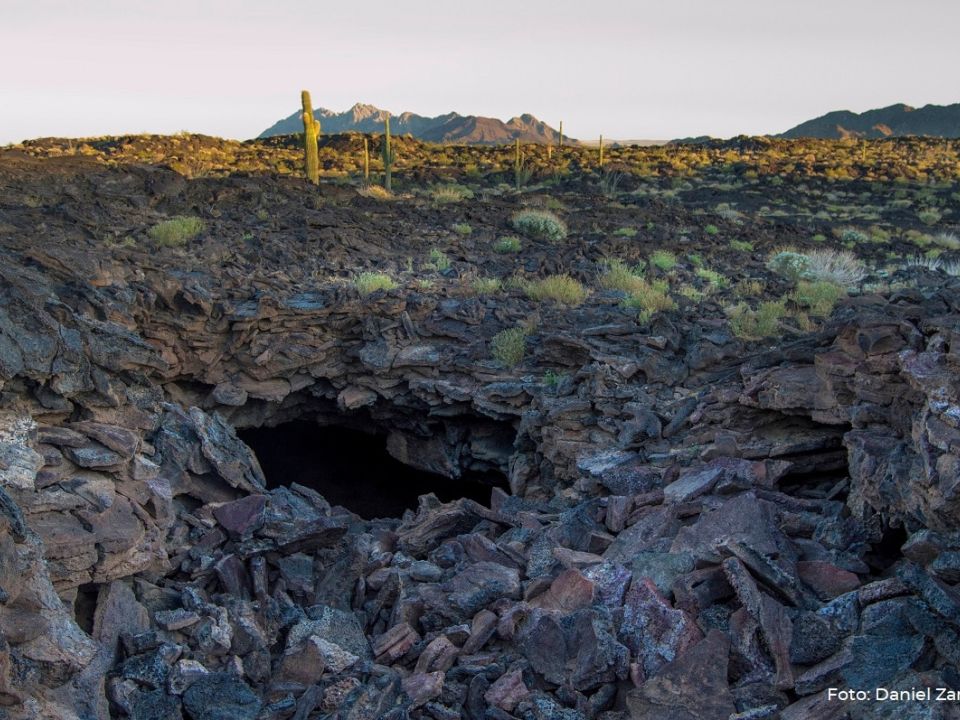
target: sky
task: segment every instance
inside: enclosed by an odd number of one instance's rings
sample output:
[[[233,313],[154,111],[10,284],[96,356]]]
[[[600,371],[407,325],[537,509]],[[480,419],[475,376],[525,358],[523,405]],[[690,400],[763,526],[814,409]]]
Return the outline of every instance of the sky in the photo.
[[[35,137],[190,131],[241,139],[252,137],[298,108],[300,89],[311,90],[314,106],[342,111],[361,101],[392,111],[436,115],[450,111],[504,118],[529,112],[575,138],[646,139],[776,133],[835,109],[860,111],[901,102],[916,106],[960,102],[956,71],[960,64],[960,0],[535,0],[368,0],[364,2],[313,0],[0,0],[0,145]]]

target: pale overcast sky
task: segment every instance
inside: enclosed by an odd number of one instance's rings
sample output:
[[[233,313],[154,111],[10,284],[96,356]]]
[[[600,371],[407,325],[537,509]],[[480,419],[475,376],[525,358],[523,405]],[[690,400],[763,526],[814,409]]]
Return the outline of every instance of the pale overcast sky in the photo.
[[[914,106],[960,102],[956,73],[960,65],[960,0],[541,0],[369,0],[365,3],[287,0],[0,0],[0,145],[42,135],[74,136],[183,130],[247,139],[298,108],[300,89],[310,88],[315,105],[341,111],[360,100],[396,112],[407,110],[429,115],[450,111],[506,118],[528,111],[577,138],[662,139],[702,134],[775,133],[833,109],[864,110],[903,101]]]

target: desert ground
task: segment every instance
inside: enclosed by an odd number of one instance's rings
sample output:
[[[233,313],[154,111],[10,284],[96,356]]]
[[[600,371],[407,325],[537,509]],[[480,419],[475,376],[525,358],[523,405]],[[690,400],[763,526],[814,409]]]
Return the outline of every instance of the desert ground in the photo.
[[[61,718],[564,720],[805,720],[957,717],[956,703],[876,700],[874,689],[960,688],[960,141],[925,139],[827,141],[742,138],[700,144],[604,148],[537,146],[503,147],[441,146],[397,137],[392,193],[380,188],[379,136],[369,137],[369,177],[365,177],[362,135],[321,136],[319,186],[305,181],[297,136],[242,142],[183,135],[33,140],[0,152],[0,718]],[[837,688],[869,691],[863,700],[837,700]]]

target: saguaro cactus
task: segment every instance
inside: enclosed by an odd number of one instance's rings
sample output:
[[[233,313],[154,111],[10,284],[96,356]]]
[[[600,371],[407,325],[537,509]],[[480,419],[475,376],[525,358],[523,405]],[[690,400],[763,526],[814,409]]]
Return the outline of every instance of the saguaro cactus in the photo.
[[[367,185],[369,182],[369,145],[368,138],[364,135],[363,141],[364,163],[364,180]]]
[[[391,145],[390,120],[389,113],[385,118],[385,131],[382,149],[382,156],[384,168],[384,188],[388,191],[392,191],[392,168],[395,158],[395,152]]]
[[[558,134],[558,148],[563,148],[563,121],[560,121],[559,125]]]
[[[601,134],[599,137],[599,153],[598,164],[601,169],[604,162],[604,152],[603,137]]]
[[[302,108],[302,117],[304,129],[305,173],[308,180],[314,184],[319,184],[318,138],[320,131],[320,123],[314,118],[310,94],[306,89],[301,92]]]
[[[521,181],[521,177],[523,166],[523,160],[521,152],[520,139],[517,137],[515,144],[515,155],[514,164],[515,184],[516,190],[520,191]]]

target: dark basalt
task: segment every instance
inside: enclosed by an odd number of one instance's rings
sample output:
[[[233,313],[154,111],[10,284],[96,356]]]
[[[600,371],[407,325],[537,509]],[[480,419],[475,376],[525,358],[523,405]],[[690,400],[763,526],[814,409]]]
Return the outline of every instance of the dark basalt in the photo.
[[[420,292],[409,287],[362,297],[338,276],[423,252],[441,234],[435,208],[354,197],[305,206],[299,181],[237,177],[183,183],[158,168],[109,168],[92,161],[0,160],[0,221],[0,699],[9,718],[411,718],[823,718],[835,712],[825,688],[958,684],[960,620],[960,504],[960,281],[943,277],[895,295],[864,295],[842,304],[815,332],[770,346],[744,344],[726,331],[716,311],[665,313],[646,327],[603,290],[578,309],[532,305],[517,292],[493,299],[467,296],[455,282]],[[495,487],[488,502],[427,496],[400,517],[366,520],[299,483],[268,488],[261,467],[235,430],[296,421],[378,431],[397,460],[448,477],[491,471],[507,477],[510,492]],[[495,198],[472,209],[473,237],[450,239],[449,255],[503,276],[514,262],[485,251],[513,209],[513,200]],[[102,244],[105,230],[138,237],[161,215],[202,211],[210,213],[207,236],[179,251]],[[590,272],[605,249],[601,240],[554,247],[533,242],[520,261],[532,272]],[[489,360],[489,338],[536,313],[526,363],[509,372]],[[694,221],[683,210],[653,206],[635,211],[677,223]],[[586,234],[601,212],[589,205],[570,224]],[[258,208],[271,213],[252,239],[242,239]],[[545,368],[564,376],[547,384]]]

